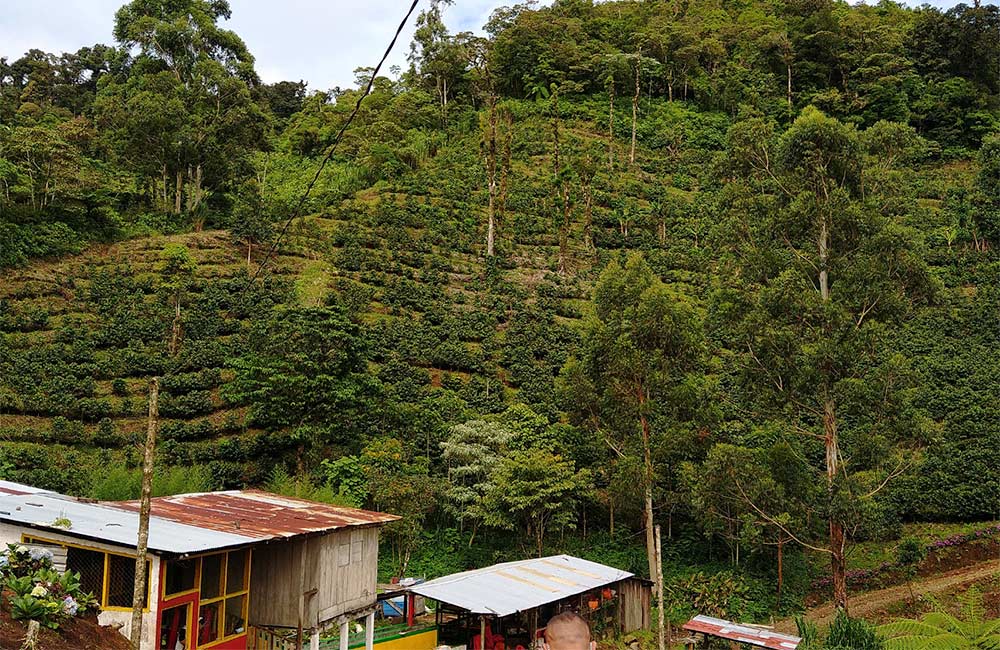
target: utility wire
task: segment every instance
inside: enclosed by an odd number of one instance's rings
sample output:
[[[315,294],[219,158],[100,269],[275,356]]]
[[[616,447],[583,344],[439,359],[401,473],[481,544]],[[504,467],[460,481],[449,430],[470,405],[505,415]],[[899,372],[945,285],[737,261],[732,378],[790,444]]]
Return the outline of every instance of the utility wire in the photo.
[[[413,0],[407,12],[398,26],[392,39],[379,62],[374,69],[366,88],[359,97],[352,112],[340,129],[315,173],[291,214],[278,234],[267,253],[255,272],[249,279],[241,294],[260,276],[274,252],[294,220],[299,217],[307,199],[328,162],[330,161],[345,133],[360,110],[363,100],[370,94],[375,80],[394,47],[404,28],[418,4],[420,0]]]

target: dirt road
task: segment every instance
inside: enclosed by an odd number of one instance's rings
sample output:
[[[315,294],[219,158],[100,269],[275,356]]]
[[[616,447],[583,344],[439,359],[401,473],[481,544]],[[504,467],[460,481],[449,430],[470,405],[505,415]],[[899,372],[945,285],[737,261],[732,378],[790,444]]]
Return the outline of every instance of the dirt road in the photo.
[[[1000,576],[1000,561],[991,560],[944,573],[930,578],[923,578],[914,582],[913,589],[915,595],[926,594],[932,595],[947,591],[953,588],[990,578]],[[868,618],[896,603],[909,598],[909,590],[905,584],[888,588],[852,595],[850,599],[850,615]],[[831,623],[835,615],[835,607],[831,602],[806,612],[806,618],[815,623],[822,629]],[[777,631],[795,634],[796,628],[794,619],[785,619],[776,623],[775,627]]]

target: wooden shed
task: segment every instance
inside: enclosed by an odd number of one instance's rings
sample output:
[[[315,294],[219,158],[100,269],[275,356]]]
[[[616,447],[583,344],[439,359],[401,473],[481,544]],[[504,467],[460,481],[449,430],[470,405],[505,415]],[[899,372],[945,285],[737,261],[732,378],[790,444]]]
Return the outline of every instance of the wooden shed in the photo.
[[[250,650],[275,627],[294,631],[296,636],[308,636],[316,649],[323,629],[339,625],[344,639],[350,622],[365,619],[367,647],[371,648],[374,632],[379,528],[396,516],[312,502],[251,490],[181,495],[152,499],[147,560],[149,571],[141,650]],[[130,632],[139,504],[135,502],[93,502],[0,480],[0,543],[23,543],[58,548],[68,570],[79,571],[84,588],[94,593],[101,606],[99,623],[118,626],[127,637]]]
[[[616,610],[616,618],[619,628],[624,632],[628,632],[643,629],[649,629],[651,624],[651,586],[648,581],[636,579],[622,581],[619,588],[621,593],[620,605]]]

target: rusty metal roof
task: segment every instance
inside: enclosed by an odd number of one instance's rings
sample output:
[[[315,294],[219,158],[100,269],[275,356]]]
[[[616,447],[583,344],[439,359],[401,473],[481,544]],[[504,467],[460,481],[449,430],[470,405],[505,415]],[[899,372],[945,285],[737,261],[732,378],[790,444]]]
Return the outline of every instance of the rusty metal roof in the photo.
[[[480,569],[454,574],[408,587],[410,591],[434,600],[452,605],[476,614],[490,614],[500,617],[531,609],[577,595],[633,577],[632,573],[568,555],[551,556],[499,564]]]
[[[344,528],[381,525],[399,518],[392,515],[335,506],[250,490],[172,496],[152,499],[148,546],[151,552],[183,555],[251,545],[309,534],[319,534]],[[137,542],[139,502],[95,502],[0,480],[0,521],[62,535],[134,548]]]
[[[739,643],[752,645],[777,650],[795,650],[801,641],[799,637],[779,633],[763,628],[743,625],[720,619],[700,615],[695,617],[683,626],[685,630],[725,639]]]
[[[385,524],[400,518],[393,515],[287,497],[256,490],[190,494],[153,498],[150,511],[156,517],[205,529],[248,537],[256,541],[290,538],[301,535],[326,532],[351,527],[362,527]],[[139,501],[108,503],[113,507],[138,512]]]

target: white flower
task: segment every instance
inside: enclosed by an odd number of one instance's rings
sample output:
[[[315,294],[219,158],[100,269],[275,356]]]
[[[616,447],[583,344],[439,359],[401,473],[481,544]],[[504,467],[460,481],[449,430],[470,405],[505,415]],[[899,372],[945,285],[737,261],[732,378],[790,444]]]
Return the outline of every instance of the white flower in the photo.
[[[48,595],[48,590],[44,586],[40,585],[36,585],[29,594],[32,596],[38,598],[44,597]]]

